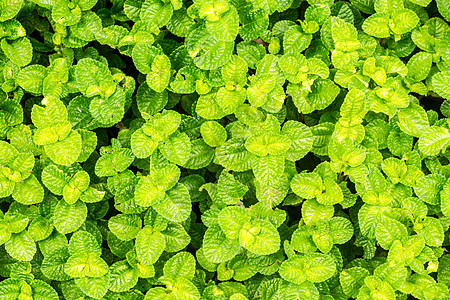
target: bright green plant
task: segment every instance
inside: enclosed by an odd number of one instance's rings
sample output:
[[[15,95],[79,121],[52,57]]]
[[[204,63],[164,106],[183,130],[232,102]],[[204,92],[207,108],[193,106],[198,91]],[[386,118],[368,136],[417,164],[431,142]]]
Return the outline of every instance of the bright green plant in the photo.
[[[363,300],[450,299],[450,93],[450,2],[446,0],[114,0],[0,0],[0,300],[102,299],[107,300],[331,300],[352,299]]]

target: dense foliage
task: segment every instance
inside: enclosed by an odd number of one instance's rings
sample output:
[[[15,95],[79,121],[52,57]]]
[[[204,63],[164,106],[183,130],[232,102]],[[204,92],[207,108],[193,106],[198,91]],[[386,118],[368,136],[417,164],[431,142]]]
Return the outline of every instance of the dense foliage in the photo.
[[[104,299],[229,300],[450,299],[450,139],[450,0],[409,0],[306,0],[0,0],[0,300]]]

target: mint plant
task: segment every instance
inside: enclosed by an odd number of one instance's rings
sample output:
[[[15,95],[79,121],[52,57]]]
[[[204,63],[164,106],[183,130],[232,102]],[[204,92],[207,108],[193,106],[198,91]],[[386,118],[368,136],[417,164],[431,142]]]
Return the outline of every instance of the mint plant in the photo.
[[[305,0],[264,1],[260,0],[50,0],[0,0],[0,299],[207,300],[341,300],[450,299],[450,111],[450,2],[443,0]]]

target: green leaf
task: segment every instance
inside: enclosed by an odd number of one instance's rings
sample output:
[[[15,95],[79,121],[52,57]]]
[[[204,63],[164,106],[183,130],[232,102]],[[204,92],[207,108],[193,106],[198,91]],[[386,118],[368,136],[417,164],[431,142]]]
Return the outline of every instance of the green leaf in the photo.
[[[247,80],[247,73],[248,69],[246,61],[241,57],[234,54],[229,61],[222,67],[221,72],[224,82],[228,89],[232,90],[239,86],[244,86]]]
[[[161,189],[153,179],[148,177],[142,177],[139,181],[135,191],[135,196],[136,204],[145,207],[151,206],[162,201],[165,196],[165,190]]]
[[[247,210],[244,208],[236,206],[228,206],[221,210],[218,216],[218,223],[221,229],[225,234],[227,238],[231,239],[235,239],[239,238],[240,232],[246,224],[250,222],[251,217]]]
[[[351,267],[353,268],[346,269],[342,271],[339,277],[343,292],[349,297],[356,298],[358,294],[360,289],[364,284],[364,280],[369,274],[368,270],[361,267]]]
[[[117,48],[123,44],[127,45],[127,36],[129,32],[125,27],[118,25],[113,25],[105,27],[96,33],[96,38],[99,43],[108,45],[113,48]]]
[[[376,12],[378,13],[382,12],[383,13],[388,13],[390,14],[398,10],[399,9],[403,8],[404,3],[403,5],[402,1],[396,0],[384,0],[380,1],[375,1],[375,3],[374,7]]]
[[[12,161],[18,154],[18,152],[15,147],[4,141],[0,141],[0,164],[5,165],[7,165],[12,162]]]
[[[373,239],[375,238],[375,231],[377,224],[381,221],[381,217],[384,211],[389,211],[389,208],[387,207],[364,204],[358,212],[358,216],[360,228],[363,235]]]
[[[169,225],[169,224],[168,220],[164,219],[161,215],[157,213],[154,209],[150,208],[151,209],[148,209],[146,214],[144,218],[144,225],[148,226],[152,228],[156,231],[162,231],[167,229]]]
[[[420,235],[424,237],[426,245],[433,247],[439,247],[442,245],[444,238],[444,230],[439,220],[435,218],[429,217],[425,217],[425,219],[414,226],[414,230]]]
[[[130,240],[136,237],[142,226],[142,220],[136,215],[119,214],[110,218],[108,222],[108,227],[111,231],[115,235],[120,239],[124,241]]]
[[[305,125],[299,122],[292,121],[288,121],[284,123],[281,133],[291,139],[291,145],[286,154],[286,159],[293,161],[299,160],[305,156],[311,149],[313,145],[313,135],[310,129]]]
[[[383,280],[391,285],[395,289],[403,285],[405,282],[408,275],[408,271],[406,267],[401,263],[397,263],[392,262],[388,263],[385,263],[378,266],[374,271],[374,275],[376,275]]]
[[[357,35],[357,31],[354,25],[346,22],[342,19],[337,17],[332,16],[329,20],[331,24],[331,36],[334,44],[334,48],[339,51],[344,52],[351,52],[357,50],[362,46],[358,39]],[[327,24],[325,22],[324,26]]]
[[[173,295],[176,299],[180,299],[182,298],[192,300],[199,300],[200,298],[200,294],[196,286],[190,281],[182,277],[176,279],[173,285],[174,289],[173,291]]]
[[[208,33],[216,37],[220,40],[227,41],[234,41],[238,33],[239,25],[239,16],[238,11],[233,7],[235,6],[230,6],[230,9],[228,11],[221,15],[219,19],[215,21],[210,20],[206,19],[205,26]]]
[[[265,47],[256,42],[249,42],[244,41],[237,44],[237,51],[238,55],[244,59],[249,67],[253,67],[266,53]],[[262,21],[267,24],[262,25],[268,27],[268,19],[266,14],[262,10],[258,10],[255,14],[256,18],[257,17],[262,15]],[[241,22],[243,28],[247,25]],[[241,30],[244,31],[244,29]]]
[[[258,220],[258,224],[246,223],[243,227],[239,234],[239,241],[240,245],[248,250],[253,253],[259,255],[268,255],[274,253],[278,251],[280,247],[280,237],[278,232],[274,226],[269,222],[265,220]]]
[[[450,71],[442,71],[444,72],[439,72],[433,75],[432,80],[432,86],[435,91],[442,97],[447,99],[450,98],[450,91],[448,87],[450,82]]]
[[[180,169],[176,166],[172,164],[169,164],[159,169],[155,170],[154,170],[150,173],[150,177],[157,185],[159,189],[166,191],[174,187],[180,178]]]
[[[251,168],[251,160],[253,155],[245,148],[244,144],[244,140],[237,138],[232,138],[216,149],[216,156],[220,164],[226,168],[231,170],[238,171],[243,171],[247,170]]]
[[[421,81],[425,79],[428,75],[430,71],[432,63],[432,55],[426,52],[419,52],[412,56],[409,60],[407,65],[408,69],[408,77],[409,77],[416,81]]]
[[[63,197],[66,202],[70,204],[75,203],[79,199],[83,192],[84,192],[89,188],[90,178],[88,173],[84,171],[79,171],[73,175],[66,184],[63,189]]]
[[[143,82],[139,87],[137,91],[136,97],[137,105],[142,116],[142,117],[147,118],[150,116],[155,114],[164,108],[168,101],[168,94],[165,90],[159,93],[150,88],[146,82]]]
[[[68,118],[67,110],[63,102],[56,97],[50,96],[52,97],[45,97],[41,103],[46,106],[44,107],[35,104],[32,108],[31,117],[34,125],[38,128],[44,128],[49,127],[52,125],[64,125]]]
[[[136,67],[140,72],[144,74],[148,74],[152,72],[152,64],[154,60],[157,56],[162,57],[164,56],[161,50],[153,46],[149,43],[138,43],[133,49],[132,55],[133,61]]]
[[[41,177],[43,184],[53,193],[57,195],[62,195],[64,187],[67,183],[68,178],[66,178],[67,175],[60,169],[55,165],[48,165],[43,169]]]
[[[392,13],[390,19],[390,28],[395,35],[401,35],[411,31],[415,27],[419,24],[419,18],[414,11],[407,9],[399,9]]]
[[[18,83],[22,88],[31,93],[38,95],[42,94],[43,84],[44,79],[47,75],[46,67],[39,65],[30,65],[20,71],[17,78]]]
[[[382,170],[393,183],[397,183],[400,182],[407,172],[407,167],[405,163],[404,162],[392,157],[387,159],[383,160],[382,165]]]
[[[52,144],[48,144],[44,145],[44,150],[46,153],[54,163],[65,166],[69,166],[77,160],[81,153],[82,147],[82,141],[81,136],[77,131],[72,130],[68,136],[63,140]]]
[[[38,299],[56,300],[59,298],[57,292],[48,284],[38,279],[34,279],[28,286],[27,282],[21,279],[16,279],[8,278],[0,283],[0,294],[6,299],[17,299],[25,297],[30,297]]]
[[[81,9],[78,5],[73,8],[69,8],[69,1],[67,0],[56,0],[53,6],[52,13],[52,17],[53,21],[62,25],[67,26],[73,25],[79,22],[81,18]]]
[[[261,187],[273,187],[280,188],[284,185],[288,186],[288,182],[283,178],[284,165],[285,161],[283,156],[270,155],[263,157],[259,157],[254,160],[253,170],[255,177],[257,181]]]
[[[448,180],[447,180],[443,186],[441,191],[440,194],[440,198],[441,204],[440,202],[442,212],[445,216],[449,216],[450,214],[450,184]]]
[[[147,76],[146,81],[149,87],[157,92],[161,92],[168,86],[171,73],[170,71],[171,67],[169,58],[165,55],[156,55],[152,62],[150,71]]]
[[[449,270],[450,257],[447,253],[446,255],[442,256],[439,262],[438,274],[437,275],[438,282],[446,284],[448,284],[450,277],[449,278],[450,273],[449,275],[450,268]]]
[[[108,286],[110,281],[110,274],[108,273],[100,277],[90,277],[88,276],[75,278],[75,282],[77,286],[82,292],[88,296],[96,299],[100,299],[105,296],[108,290]]]
[[[318,223],[318,226],[314,232],[313,231],[312,239],[314,243],[320,251],[324,253],[328,253],[330,252],[332,248],[334,243],[333,238],[329,233],[328,231],[328,227],[326,223]]]
[[[3,175],[14,181],[21,180],[25,180],[29,178],[33,169],[35,165],[35,160],[34,156],[30,153],[20,153],[15,158],[9,165],[11,170],[3,169]],[[9,171],[14,170],[11,175]]]
[[[348,219],[341,217],[334,217],[329,221],[330,227],[330,233],[332,237],[335,244],[343,244],[350,240],[353,235],[354,229],[352,224]]]
[[[79,230],[75,232],[70,239],[69,246],[68,250],[69,250],[70,255],[74,255],[82,253],[92,253],[98,256],[102,255],[101,254],[101,250],[99,245],[97,241],[93,235],[86,231]]]
[[[5,248],[7,252],[11,257],[20,261],[31,261],[36,253],[36,245],[34,241],[28,232],[24,230],[20,233],[12,234],[10,239],[5,243]]]
[[[421,106],[417,105],[411,103],[408,108],[400,109],[398,113],[398,117],[399,121],[398,124],[401,130],[406,133],[410,135],[415,137],[419,137],[423,135],[429,128],[429,121],[427,115],[425,111]]]
[[[70,255],[74,255],[82,253],[92,253],[98,256],[102,254],[100,247],[97,241],[93,235],[86,231],[79,230],[74,233],[70,239],[69,246],[69,251]]]
[[[16,16],[20,10],[23,4],[23,1],[18,1],[4,0],[0,2],[0,22],[3,22]]]
[[[159,148],[164,157],[168,160],[178,165],[184,165],[188,161],[191,151],[192,146],[189,137],[186,133],[175,133],[163,141]]]
[[[419,197],[419,199],[426,203],[433,205],[438,205],[440,201],[440,194],[446,181],[444,176],[437,174],[431,174],[426,176],[419,178],[416,182],[414,189],[415,194]]]
[[[41,216],[38,217],[34,219],[33,219],[29,226],[28,231],[30,235],[34,241],[38,241],[46,239],[52,233],[53,229],[53,227],[50,221],[45,218]]]
[[[214,263],[219,263],[227,261],[231,259],[237,255],[240,249],[239,242],[235,240],[228,239],[225,234],[218,225],[214,225],[206,230],[205,235],[203,239],[203,247],[202,245],[203,252],[207,260]]]
[[[337,96],[339,92],[339,88],[331,81],[327,79],[322,79],[318,78],[320,79],[315,80],[311,87],[311,91],[308,95],[306,101],[315,109],[320,110],[325,108],[329,106],[334,100]],[[303,108],[298,108],[301,109]]]
[[[288,281],[296,284],[300,284],[307,280],[311,282],[319,283],[328,279],[334,275],[336,271],[336,267],[335,263],[331,257],[324,254],[315,253],[300,256],[296,256],[285,261],[281,266],[279,272],[282,278]]]
[[[155,23],[158,27],[162,27],[167,24],[171,17],[173,13],[173,9],[172,5],[168,2],[167,3],[159,0],[147,0],[141,5],[139,16],[141,20],[148,21]]]
[[[122,118],[124,114],[124,107],[126,100],[126,96],[124,91],[120,89],[116,89],[114,93],[106,98],[98,96],[92,99],[89,107],[89,111],[94,119],[100,123],[105,127],[111,126],[119,122]]]
[[[285,299],[297,299],[309,298],[313,300],[317,300],[320,299],[319,292],[315,285],[310,282],[306,281],[299,285],[288,282],[285,282],[275,295],[275,296],[279,296]]]
[[[195,268],[196,262],[194,257],[190,253],[186,252],[179,252],[167,261],[164,266],[163,272],[165,277],[178,278],[184,278],[188,280],[193,280],[195,273]]]
[[[144,133],[142,128],[139,128],[132,134],[131,139],[131,148],[133,152],[134,155],[138,158],[146,158],[150,156],[156,149],[158,145],[158,143],[149,136]]]
[[[68,259],[70,255],[66,248],[61,248],[53,250],[50,255],[45,256],[42,262],[41,269],[42,273],[48,278],[52,280],[65,281],[70,279],[70,276],[64,272],[64,266]]]
[[[74,277],[78,278],[79,277],[89,276],[90,277],[100,277],[104,275],[109,272],[109,268],[105,261],[97,255],[93,253],[76,253],[78,254],[71,255],[67,261],[64,266],[64,270],[66,274],[73,278]]]
[[[362,120],[366,112],[366,96],[361,90],[357,89],[351,89],[347,94],[343,103],[340,109],[341,118],[339,119],[339,123],[343,125],[348,127],[356,125],[362,123]]]
[[[219,119],[225,116],[227,114],[223,110],[219,105],[218,96],[221,95],[223,99],[224,104],[228,107],[229,106],[233,107],[236,106],[234,102],[235,98],[230,92],[225,89],[218,90],[223,92],[223,94],[217,93],[211,93],[200,96],[196,104],[195,109],[196,113],[203,118],[208,119]]]
[[[72,125],[74,129],[77,128],[84,128],[89,129],[96,128],[101,125],[94,120],[89,111],[90,99],[84,96],[80,95],[72,99],[67,107],[68,111],[68,118]],[[81,132],[78,133],[82,134]],[[82,137],[83,140],[83,134]],[[80,157],[81,159],[81,154]]]
[[[101,18],[91,11],[86,11],[82,13],[80,21],[76,24],[71,27],[71,33],[76,37],[83,40],[90,41],[95,40],[96,36],[100,41],[100,37],[99,33],[100,33],[102,29]]]
[[[166,247],[165,251],[170,252],[177,252],[183,249],[190,243],[191,239],[191,238],[182,226],[178,224],[173,223],[168,225],[166,229],[162,231],[166,240]]]
[[[175,10],[172,17],[169,21],[166,26],[167,28],[171,33],[176,35],[180,37],[186,37],[195,23],[188,15],[185,7],[180,8],[182,9]]]
[[[33,298],[42,299],[56,300],[59,298],[57,292],[47,283],[41,280],[37,279],[35,279],[30,285],[33,291]]]
[[[291,242],[291,248],[301,253],[316,252],[317,248],[313,240],[312,239],[312,233],[311,229],[307,226],[301,226],[296,229],[292,235]]]
[[[193,57],[195,65],[201,69],[206,70],[213,70],[225,65],[230,58],[231,58],[234,47],[234,42],[221,40],[216,36],[211,34],[203,27],[199,27],[189,33],[186,40],[186,45],[189,51],[191,57]]]
[[[382,248],[387,250],[391,247],[392,243],[396,240],[401,240],[407,236],[408,234],[406,227],[398,221],[387,217],[381,217],[381,221],[377,223],[375,231],[375,236],[378,242]]]
[[[58,142],[59,140],[63,140],[69,135],[71,131],[71,127],[69,123],[65,122],[64,123],[56,124],[53,126],[49,126],[37,130],[34,136],[34,142],[40,146],[52,144]]]
[[[327,220],[331,219],[334,213],[334,208],[330,205],[324,205],[319,203],[315,200],[306,200],[303,204],[301,209],[303,218],[307,225],[314,225],[320,220]]]
[[[88,187],[88,189],[84,191],[80,197],[80,200],[86,203],[97,203],[103,200],[103,199],[106,194],[106,192],[104,191],[100,191],[92,187]]]
[[[419,140],[419,150],[424,154],[428,156],[434,156],[438,154],[441,150],[445,150],[448,144],[450,137],[448,130],[445,128],[434,126],[432,126],[424,130]]]
[[[292,179],[290,185],[292,190],[299,196],[306,199],[311,199],[321,194],[325,187],[323,184],[322,178],[316,173],[301,173],[295,175]]]
[[[395,293],[393,289],[390,284],[386,282],[381,280],[378,276],[367,276],[364,280],[365,284],[361,289],[358,295],[359,298],[363,298],[363,300],[365,296],[366,299],[371,296],[374,292],[379,294],[380,296],[378,297],[382,297],[386,299],[395,299]]]
[[[132,268],[126,260],[115,262],[115,263],[111,265],[110,270],[110,282],[109,289],[113,292],[123,292],[127,291],[131,289],[135,286],[138,281],[139,277],[139,268]]]
[[[8,278],[0,282],[0,295],[5,296],[11,299],[18,299],[18,298],[21,294],[21,280],[19,279]],[[30,289],[29,285],[28,288]]]
[[[150,265],[154,263],[158,260],[162,253],[165,249],[166,245],[166,241],[163,234],[161,232],[155,231],[148,227],[144,227],[137,235],[136,240],[136,251],[137,257],[140,262],[145,265]]]
[[[219,88],[216,94],[215,103],[218,107],[217,112],[214,112],[218,115],[221,114],[225,114],[225,115],[233,113],[242,105],[245,100],[246,94],[244,90],[238,86],[236,89],[229,90],[224,87]],[[248,92],[247,95],[248,97]]]
[[[328,205],[333,205],[337,203],[339,203],[343,201],[343,195],[342,191],[340,187],[334,180],[328,179],[324,181],[325,189],[326,190],[322,193],[318,195],[316,200],[321,204]]]
[[[217,147],[225,143],[227,136],[226,130],[218,123],[214,121],[210,121],[203,123],[200,128],[200,131],[203,138],[206,144],[212,147]]]
[[[283,40],[283,47],[285,54],[292,54],[294,55],[303,51],[308,47],[311,42],[312,38],[311,34],[304,33],[300,26],[296,25],[291,27],[284,33]]]
[[[96,60],[92,58],[84,58],[79,60],[75,68],[74,74],[79,89],[84,95],[89,97],[96,94],[90,91],[92,90],[100,91],[106,89],[104,88],[114,89],[108,81],[112,79],[111,74],[106,64],[100,61]],[[114,90],[108,92],[109,96]]]
[[[164,217],[169,220],[173,222],[181,222],[185,220],[189,217],[192,207],[189,192],[185,186],[181,184],[177,183],[173,188],[167,191],[162,201],[158,203],[152,205],[155,210]]]
[[[142,129],[145,134],[152,137],[155,141],[160,141],[168,137],[174,133],[179,128],[181,121],[181,115],[178,113],[170,110],[166,110],[161,113],[157,114],[153,117],[149,119],[147,123],[143,125]]]
[[[31,62],[33,54],[33,47],[30,41],[27,37],[22,37],[18,39],[14,40],[1,39],[1,48],[6,56],[15,64],[22,67],[27,65]]]
[[[4,217],[3,219],[8,225],[8,231],[12,233],[19,233],[26,229],[29,223],[29,218],[25,215],[18,212],[7,212]]]
[[[54,230],[50,236],[46,239],[42,241],[39,242],[39,247],[44,256],[49,256],[52,252],[60,249],[63,248],[67,250],[68,241],[65,235],[62,234],[55,230]]]
[[[133,162],[135,158],[131,150],[123,148],[121,149],[115,149],[111,152],[106,154],[99,158],[95,166],[95,174],[100,177],[109,176],[113,176],[120,172],[124,171]]]
[[[44,190],[39,182],[33,174],[25,180],[15,184],[14,189],[12,193],[13,199],[19,203],[26,205],[36,204],[42,202],[44,197]]]
[[[291,142],[289,138],[283,135],[279,134],[262,134],[264,135],[255,136],[248,138],[245,143],[245,146],[248,151],[254,154],[259,156],[274,155],[279,155],[284,153],[291,147]]]
[[[219,201],[229,205],[238,203],[243,198],[245,194],[248,190],[248,187],[237,180],[235,178],[233,175],[227,172],[222,172],[217,183],[217,199],[213,199],[216,201]],[[226,211],[227,208],[224,208],[224,210]]]
[[[438,9],[440,13],[444,18],[445,20],[449,21],[450,17],[450,12],[447,5],[445,4],[448,4],[444,1],[439,0],[437,1],[436,1]]]
[[[60,200],[57,205],[54,212],[52,220],[55,227],[60,233],[65,234],[70,233],[75,231],[83,224],[86,219],[87,215],[87,208],[85,202],[78,201],[73,204],[68,204],[65,200]]]

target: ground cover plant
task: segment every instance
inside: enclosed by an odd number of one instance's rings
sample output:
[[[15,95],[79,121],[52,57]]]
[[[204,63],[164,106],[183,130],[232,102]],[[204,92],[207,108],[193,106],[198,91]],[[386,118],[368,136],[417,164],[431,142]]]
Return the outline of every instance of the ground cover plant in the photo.
[[[450,147],[450,19],[449,0],[353,0],[349,2],[328,0],[30,0],[0,0],[0,300],[102,299],[145,300],[229,300],[450,299]]]

